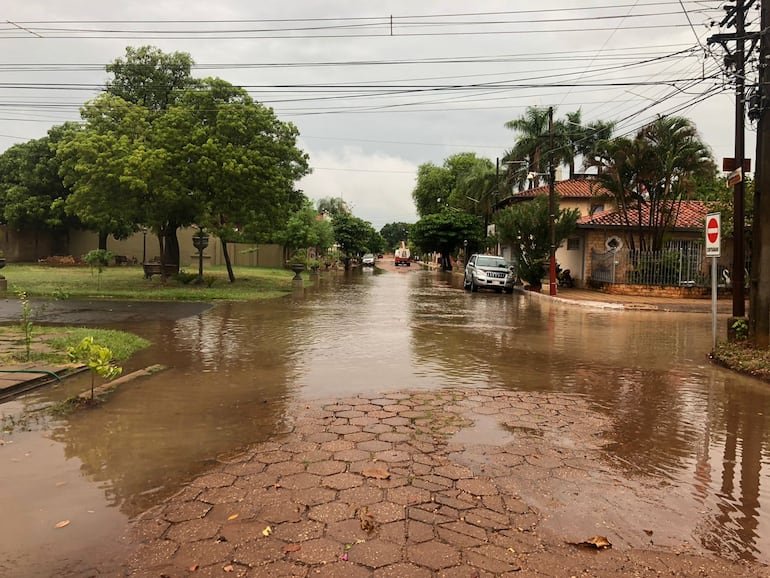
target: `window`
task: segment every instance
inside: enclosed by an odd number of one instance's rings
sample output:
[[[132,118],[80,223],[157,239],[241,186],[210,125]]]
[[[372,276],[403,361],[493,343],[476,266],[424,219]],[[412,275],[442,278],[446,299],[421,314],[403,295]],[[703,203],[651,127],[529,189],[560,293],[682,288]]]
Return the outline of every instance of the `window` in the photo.
[[[568,238],[567,243],[567,250],[579,250],[580,248],[580,239],[578,238]]]
[[[592,204],[590,210],[590,215],[592,216],[596,214],[604,211],[604,204]]]

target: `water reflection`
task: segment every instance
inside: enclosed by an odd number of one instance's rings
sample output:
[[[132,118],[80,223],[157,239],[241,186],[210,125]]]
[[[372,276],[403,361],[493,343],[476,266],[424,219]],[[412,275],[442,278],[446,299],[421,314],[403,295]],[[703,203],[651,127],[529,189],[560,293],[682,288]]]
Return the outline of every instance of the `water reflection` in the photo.
[[[596,311],[543,302],[526,296],[463,292],[452,275],[417,271],[384,274],[353,272],[323,275],[317,284],[301,294],[266,303],[224,303],[189,317],[123,318],[117,325],[150,339],[154,345],[131,360],[126,370],[161,362],[169,370],[118,391],[104,408],[76,414],[54,431],[69,457],[78,457],[87,477],[102,484],[110,502],[132,516],[201,471],[212,458],[266,438],[285,428],[288,401],[410,388],[438,388],[446,385],[580,393],[611,420],[604,433],[609,457],[629,474],[669,488],[667,504],[692,524],[694,535],[711,551],[770,562],[770,394],[768,388],[710,365],[704,353],[710,349],[710,320],[708,315],[641,312]],[[55,392],[38,392],[28,403],[38,403]]]

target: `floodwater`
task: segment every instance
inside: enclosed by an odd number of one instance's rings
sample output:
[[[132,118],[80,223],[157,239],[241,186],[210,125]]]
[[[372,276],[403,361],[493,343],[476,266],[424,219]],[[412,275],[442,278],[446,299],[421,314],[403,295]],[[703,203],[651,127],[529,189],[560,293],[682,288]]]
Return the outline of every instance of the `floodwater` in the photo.
[[[41,312],[40,322],[80,323],[131,330],[154,343],[125,364],[124,373],[161,362],[168,370],[118,389],[103,406],[58,419],[45,417],[25,422],[3,435],[0,450],[0,495],[2,499],[0,574],[25,570],[23,575],[44,575],[51,562],[40,552],[53,552],[60,563],[81,558],[98,560],[98,552],[116,550],[124,522],[172,493],[218,458],[285,431],[289,404],[297,401],[391,390],[459,386],[579,393],[612,424],[602,435],[609,458],[629,475],[670,491],[667,507],[673,507],[703,548],[730,557],[770,562],[770,387],[713,366],[705,358],[711,342],[709,315],[595,310],[550,303],[527,296],[463,292],[459,280],[447,274],[414,269],[394,272],[356,271],[324,275],[318,286],[278,301],[217,304],[211,308],[188,304],[55,304]],[[88,388],[88,378],[83,375],[0,406],[5,426],[23,413]],[[476,435],[493,438],[501,432],[480,422]],[[60,520],[70,520],[66,534],[53,528]]]

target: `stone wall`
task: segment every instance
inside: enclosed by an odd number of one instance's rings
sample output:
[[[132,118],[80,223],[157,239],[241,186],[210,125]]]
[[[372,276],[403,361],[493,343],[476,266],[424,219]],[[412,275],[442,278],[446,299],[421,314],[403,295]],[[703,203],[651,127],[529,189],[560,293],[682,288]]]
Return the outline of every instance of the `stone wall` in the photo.
[[[589,284],[591,288],[596,289],[608,294],[676,298],[709,298],[711,294],[711,287],[662,286],[622,284],[610,284],[600,283],[592,281]],[[719,295],[730,295],[729,289],[719,288]]]

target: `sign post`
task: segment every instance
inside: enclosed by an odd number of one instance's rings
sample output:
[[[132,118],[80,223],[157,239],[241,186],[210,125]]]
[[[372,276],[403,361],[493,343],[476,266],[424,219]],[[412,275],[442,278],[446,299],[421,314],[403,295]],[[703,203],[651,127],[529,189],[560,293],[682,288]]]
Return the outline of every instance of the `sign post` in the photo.
[[[708,213],[706,217],[705,235],[706,239],[706,247],[705,245],[706,256],[712,258],[711,266],[712,316],[712,352],[716,349],[717,335],[717,260],[721,255],[721,213]]]

